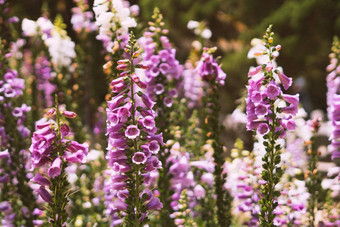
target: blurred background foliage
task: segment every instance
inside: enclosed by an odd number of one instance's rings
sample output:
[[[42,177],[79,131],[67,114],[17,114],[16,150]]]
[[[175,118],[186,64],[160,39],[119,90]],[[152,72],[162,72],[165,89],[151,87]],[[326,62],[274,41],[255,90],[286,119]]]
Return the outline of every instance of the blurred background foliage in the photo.
[[[241,92],[247,82],[247,73],[251,65],[255,65],[255,61],[247,58],[247,53],[251,47],[250,42],[253,37],[261,38],[267,26],[273,23],[276,36],[275,43],[283,46],[278,59],[278,64],[283,67],[286,74],[294,78],[295,86],[290,89],[292,93],[299,92],[303,107],[309,112],[316,108],[326,109],[326,73],[325,69],[329,62],[328,56],[334,35],[340,35],[340,0],[257,0],[149,0],[132,0],[130,4],[138,4],[141,9],[140,20],[145,22],[150,20],[154,7],[159,7],[170,31],[169,35],[171,40],[178,51],[177,55],[181,62],[184,63],[195,35],[186,28],[189,20],[205,21],[212,32],[212,37],[207,46],[217,46],[219,50],[218,54],[222,57],[221,62],[225,71],[228,75],[225,88],[221,91],[221,101],[223,114],[230,113],[238,103],[234,102],[241,97]],[[53,19],[58,14],[62,14],[65,22],[68,26],[68,32],[72,38],[77,39],[70,26],[71,9],[74,5],[73,0],[11,0],[12,7],[15,14],[21,19],[25,17],[36,20],[43,12]],[[105,96],[105,89],[101,88],[101,83],[105,83],[105,77],[102,72],[102,63],[99,56],[93,63],[96,76],[94,92],[96,96],[93,101],[99,104]],[[100,44],[90,46],[95,57],[100,55]],[[92,6],[93,0],[88,0]],[[93,42],[97,42],[93,37]]]

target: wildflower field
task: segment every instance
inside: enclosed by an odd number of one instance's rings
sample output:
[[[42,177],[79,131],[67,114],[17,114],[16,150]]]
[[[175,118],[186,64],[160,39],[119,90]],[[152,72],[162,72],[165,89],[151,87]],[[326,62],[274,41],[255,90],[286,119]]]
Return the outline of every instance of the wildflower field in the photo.
[[[145,0],[137,1],[115,0],[0,0],[0,226],[11,227],[53,226],[100,227],[111,226],[144,227],[170,227],[313,226],[340,226],[340,39],[340,2],[332,0],[284,0],[280,1],[218,0],[205,1],[201,0]]]

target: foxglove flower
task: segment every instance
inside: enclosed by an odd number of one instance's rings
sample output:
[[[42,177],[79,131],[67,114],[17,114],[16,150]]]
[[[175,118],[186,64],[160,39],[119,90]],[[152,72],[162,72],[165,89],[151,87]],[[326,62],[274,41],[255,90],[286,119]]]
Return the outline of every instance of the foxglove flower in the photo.
[[[107,119],[108,152],[106,156],[110,168],[111,166],[111,178],[108,187],[112,190],[111,194],[115,200],[111,203],[107,203],[108,206],[113,206],[114,210],[109,208],[111,217],[111,225],[117,225],[122,223],[121,217],[124,213],[127,220],[135,226],[140,226],[145,223],[145,218],[149,211],[162,208],[162,204],[158,198],[154,197],[153,192],[149,191],[146,196],[142,191],[143,183],[146,184],[149,174],[161,168],[161,163],[155,155],[158,151],[162,138],[161,134],[155,135],[157,129],[154,122],[155,114],[152,108],[154,104],[148,96],[143,92],[138,83],[140,80],[135,73],[135,69],[134,58],[136,51],[136,41],[132,33],[130,36],[129,47],[125,50],[130,53],[131,59],[124,59],[124,68],[118,61],[119,69],[124,71],[121,73],[123,84],[119,78],[112,81],[113,98],[108,101],[107,115]],[[117,84],[121,84],[119,90],[114,89]],[[133,182],[132,184],[127,182]]]
[[[213,55],[217,48],[204,48],[203,53],[195,69],[205,83],[204,90],[205,88],[205,96],[203,99],[203,103],[205,103],[203,116],[205,116],[203,129],[204,136],[205,141],[212,140],[213,150],[214,150],[213,155],[215,165],[214,172],[214,182],[215,180],[214,188],[216,196],[215,203],[217,207],[216,213],[219,226],[229,226],[231,223],[231,198],[229,193],[223,186],[227,180],[224,172],[223,174],[223,168],[224,160],[223,162],[224,150],[222,145],[220,142],[220,134],[218,118],[219,112],[219,96],[218,91],[219,87],[224,85],[226,77],[226,75],[222,70],[214,58]]]
[[[339,78],[340,70],[340,43],[338,39],[334,39],[332,50],[334,52],[330,54],[331,62],[327,69],[329,73],[327,77],[327,89],[328,87],[327,96],[327,101],[328,109],[327,107],[329,121],[332,123],[333,129],[332,134],[330,138],[331,142],[330,146],[332,154],[332,159],[340,158],[340,118],[339,119],[340,111],[340,96],[338,92],[340,85],[340,76]]]
[[[94,0],[93,10],[95,14],[96,23],[99,29],[99,34],[97,37],[97,39],[102,41],[105,47],[108,52],[112,52],[113,47],[116,51],[118,47],[119,49],[119,44],[122,40],[127,38],[128,33],[129,29],[137,26],[135,19],[130,16],[130,9],[126,5],[127,2],[122,0]]]
[[[299,95],[288,95],[283,93],[283,90],[287,90],[292,84],[291,78],[289,78],[283,74],[281,69],[277,68],[275,59],[278,55],[278,51],[282,46],[272,46],[273,40],[273,34],[270,26],[265,34],[263,44],[260,44],[256,50],[252,49],[250,55],[257,57],[261,56],[261,59],[257,59],[262,65],[250,70],[248,74],[250,78],[249,83],[247,87],[248,95],[246,99],[247,105],[246,109],[247,115],[247,130],[257,130],[258,134],[263,135],[264,140],[263,144],[266,148],[266,152],[263,158],[263,168],[262,177],[265,182],[261,191],[263,195],[260,202],[261,208],[260,220],[262,225],[273,225],[276,215],[274,211],[278,204],[277,199],[279,192],[275,187],[283,173],[282,169],[278,165],[281,161],[281,147],[278,143],[278,139],[284,137],[286,130],[294,130],[295,124],[289,120],[296,115],[298,109],[299,99]],[[280,84],[284,85],[282,90]]]
[[[61,123],[61,114],[58,105],[57,103],[53,111],[49,111],[51,117],[56,113],[56,122],[52,120],[42,119],[36,123],[36,129],[32,137],[32,143],[30,147],[32,166],[35,169],[45,170],[44,175],[38,173],[30,180],[33,182],[41,186],[37,191],[41,198],[48,203],[49,211],[49,224],[53,224],[60,226],[64,224],[68,216],[66,212],[66,206],[68,202],[67,196],[60,197],[59,195],[64,193],[68,195],[69,185],[65,172],[66,167],[72,163],[79,163],[85,161],[85,158],[88,152],[88,146],[86,143],[82,144],[65,138],[69,133],[69,127]],[[63,111],[65,117],[73,117],[77,115],[70,111]]]
[[[168,126],[178,119],[173,119],[170,115],[177,107],[178,88],[181,86],[179,82],[183,69],[183,67],[176,58],[176,51],[171,45],[167,36],[168,30],[164,28],[163,17],[158,8],[154,8],[153,21],[149,22],[149,28],[138,41],[143,50],[141,57],[142,62],[139,64],[143,69],[143,66],[148,66],[145,72],[146,94],[141,96],[144,103],[147,107],[152,108],[155,106],[156,116],[155,120],[151,119],[146,112],[142,113],[144,118],[139,119],[145,129],[151,133],[156,133],[154,125],[156,125],[162,133],[165,143],[173,138]],[[170,154],[169,149],[161,141],[155,140],[146,150],[153,154],[157,154],[162,163],[163,168],[161,170],[158,178],[160,194],[160,199],[163,204],[165,209],[161,209],[161,225],[168,225],[173,222],[168,214],[174,212],[171,208],[171,193],[167,186],[170,182],[171,176],[168,172],[171,167],[171,163],[167,161]],[[147,164],[147,169],[153,169],[156,163],[151,162]],[[155,141],[159,142],[161,146],[159,148],[155,147]]]
[[[89,8],[88,1],[86,0],[74,0],[77,6],[73,8],[72,7],[72,11],[71,24],[73,25],[73,29],[78,33],[82,31],[88,32],[95,31],[97,30],[97,26],[92,20],[94,16],[92,11],[87,11],[85,10]]]
[[[32,212],[36,205],[36,200],[34,196],[33,191],[27,183],[28,177],[27,171],[30,165],[29,157],[25,151],[27,147],[27,140],[30,136],[31,132],[26,126],[26,120],[27,114],[31,111],[31,107],[22,102],[25,86],[25,81],[19,75],[17,71],[9,67],[10,58],[13,56],[8,50],[4,40],[5,36],[0,39],[0,130],[0,192],[2,200],[2,205],[8,205],[6,209],[1,211],[1,225],[6,226],[20,225],[17,220],[21,219],[21,224],[28,225],[32,225]],[[4,9],[0,4],[0,9],[3,13],[0,17],[5,24],[7,19],[9,8]],[[7,201],[14,201],[21,204],[23,210],[17,210],[13,212],[12,207],[13,203]],[[12,42],[8,38],[7,43]],[[4,32],[7,32],[5,28]]]

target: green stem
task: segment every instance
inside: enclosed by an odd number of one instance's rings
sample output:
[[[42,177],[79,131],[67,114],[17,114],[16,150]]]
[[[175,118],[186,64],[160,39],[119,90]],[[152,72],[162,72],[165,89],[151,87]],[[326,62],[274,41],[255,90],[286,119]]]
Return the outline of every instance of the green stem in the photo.
[[[136,226],[139,227],[140,225],[139,219],[141,216],[140,209],[141,211],[140,202],[139,192],[140,182],[140,178],[139,169],[138,165],[134,165],[135,177],[135,197],[136,201],[135,204],[136,208],[135,221]],[[131,94],[132,110],[132,119],[133,125],[136,125],[135,112],[134,84],[132,78],[130,78],[130,90]],[[130,71],[132,74],[134,71],[133,58],[134,48],[132,44],[130,54],[131,54]],[[137,140],[135,139],[133,140],[134,146],[134,153],[138,152]]]

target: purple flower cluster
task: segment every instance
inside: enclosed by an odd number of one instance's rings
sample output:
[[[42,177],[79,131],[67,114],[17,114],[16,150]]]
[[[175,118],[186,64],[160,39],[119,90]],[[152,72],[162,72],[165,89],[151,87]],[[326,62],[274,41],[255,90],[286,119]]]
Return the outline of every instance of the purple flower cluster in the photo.
[[[31,153],[32,168],[35,169],[41,167],[47,168],[46,176],[38,173],[30,180],[40,185],[40,187],[37,191],[43,200],[49,203],[51,202],[51,196],[46,187],[50,186],[51,183],[49,178],[54,178],[60,175],[62,171],[62,167],[63,163],[86,163],[86,156],[88,152],[88,144],[86,143],[81,144],[75,141],[64,138],[71,134],[69,127],[65,123],[61,124],[59,128],[57,123],[52,120],[46,121],[46,119],[42,119],[36,123],[36,128],[32,138],[32,143],[29,149]],[[71,111],[64,111],[64,116],[70,117],[69,112]],[[55,109],[51,109],[50,114],[54,114]]]
[[[250,78],[249,83],[247,87],[248,95],[246,100],[247,104],[247,130],[254,130],[256,129],[259,134],[264,135],[268,133],[271,129],[269,126],[268,122],[271,122],[270,116],[273,112],[282,113],[277,115],[280,119],[280,125],[275,128],[275,132],[280,131],[280,135],[282,138],[285,134],[285,130],[291,131],[295,129],[295,123],[292,117],[295,116],[298,110],[299,99],[299,95],[292,95],[284,94],[279,84],[280,81],[285,91],[292,85],[292,79],[283,74],[279,69],[272,67],[275,65],[272,60],[267,63],[251,69],[248,74]],[[279,49],[279,47],[272,47],[271,51],[267,49],[267,53]],[[280,101],[284,101],[287,105],[283,107]],[[273,75],[271,76],[265,76],[267,75]]]
[[[172,48],[168,38],[163,34],[159,37],[159,40],[156,40],[157,34],[154,27],[151,26],[148,31],[144,33],[144,36],[139,39],[139,43],[144,51],[142,55],[143,62],[151,67],[145,71],[145,80],[148,85],[147,92],[153,100],[157,100],[157,97],[163,97],[162,100],[164,106],[169,107],[173,106],[173,99],[177,97],[178,93],[176,88],[171,88],[170,84],[173,83],[179,79],[183,71],[183,67],[176,58],[176,50]],[[162,46],[156,46],[159,41]],[[163,30],[163,33],[167,32]]]
[[[123,71],[118,79],[114,79],[111,83],[112,90],[115,95],[112,99],[107,102],[107,118],[108,152],[106,157],[109,165],[113,171],[111,177],[111,189],[115,199],[112,205],[114,207],[112,219],[115,219],[114,223],[120,223],[118,213],[127,210],[128,206],[134,207],[137,216],[139,216],[141,222],[148,213],[141,212],[141,207],[145,207],[149,211],[163,207],[158,198],[156,198],[151,190],[146,190],[142,192],[141,188],[142,184],[147,185],[151,179],[150,172],[156,171],[162,167],[157,155],[163,142],[162,134],[154,134],[158,131],[155,125],[155,114],[152,109],[155,103],[145,94],[141,90],[147,87],[134,72],[133,58],[139,55],[131,51],[132,58],[118,61],[118,69]],[[132,189],[128,182],[135,182]],[[130,194],[133,192],[138,194]]]
[[[330,65],[327,66],[327,71],[329,71],[327,78],[327,84],[328,92],[327,90],[328,117],[330,122],[332,122],[333,130],[332,134],[330,138],[331,144],[330,148],[332,153],[332,159],[340,158],[340,149],[339,151],[340,145],[340,96],[338,93],[340,85],[340,77],[338,76],[340,73],[340,44],[334,43],[333,48],[335,53],[330,54],[331,62],[330,60]]]
[[[281,226],[290,223],[294,223],[294,226],[302,226],[304,216],[306,215],[307,206],[308,202],[307,200],[310,195],[306,190],[305,183],[304,181],[295,180],[292,182],[286,182],[283,189],[281,190],[281,194],[278,200],[278,207],[273,212],[278,216],[274,220],[274,224],[277,226]]]
[[[203,80],[208,81],[212,81],[210,80],[215,79],[217,83],[223,86],[225,82],[226,76],[226,75],[222,70],[212,55],[211,50],[213,51],[215,49],[210,49],[204,48],[204,51],[199,62],[198,63],[195,69],[196,72],[201,76]]]
[[[172,195],[172,200],[171,205],[174,211],[179,211],[179,200],[183,191],[186,190],[187,194],[192,194],[192,197],[197,196],[198,198],[205,195],[202,194],[202,189],[200,192],[199,188],[196,189],[196,193],[194,193],[194,188],[196,184],[193,173],[191,170],[191,166],[189,153],[181,151],[180,148],[181,148],[179,143],[175,143],[172,147],[170,151],[170,155],[167,160],[171,165],[169,170],[169,174],[173,176],[170,181],[171,183],[171,188],[174,192]]]
[[[55,85],[51,83],[52,77],[52,73],[51,64],[46,56],[40,56],[36,58],[35,67],[35,73],[37,84],[37,88],[40,92],[39,97],[41,101],[45,104],[44,107],[46,108],[52,105],[53,103],[53,99],[52,93],[55,91],[56,87]]]
[[[0,80],[0,102],[3,102],[5,98],[14,98],[22,95],[23,94],[23,90],[25,86],[25,82],[24,79],[18,78],[18,74],[16,70],[14,70],[8,69],[4,76],[3,75],[4,80]]]
[[[3,201],[1,202],[0,203],[0,212],[2,212],[4,213],[4,217],[1,221],[1,225],[4,226],[13,227],[15,226],[13,220],[14,222],[15,216],[16,218],[16,213],[13,209],[11,203],[8,201]]]
[[[93,12],[91,11],[85,11],[89,8],[88,1],[86,0],[74,0],[74,1],[77,5],[77,7],[72,8],[72,13],[71,22],[73,26],[73,29],[78,33],[79,33],[83,30],[87,32],[96,31],[97,29],[97,25],[92,21],[94,17]]]
[[[188,62],[188,63],[185,64],[185,69],[183,72],[182,76],[183,82],[184,96],[188,101],[188,106],[189,108],[193,108],[199,105],[201,103],[199,102],[203,95],[203,88],[204,84],[199,73],[198,72],[194,70],[194,68],[192,64]]]
[[[260,166],[256,163],[254,155],[250,155],[234,159],[231,163],[226,163],[226,168],[224,168],[228,170],[228,178],[227,182],[225,186],[231,191],[233,195],[236,208],[238,212],[245,213],[249,214],[249,220],[246,220],[243,224],[250,226],[258,226],[258,216],[260,212],[260,207],[258,203],[260,196],[260,186],[262,182],[260,178],[261,170]]]

